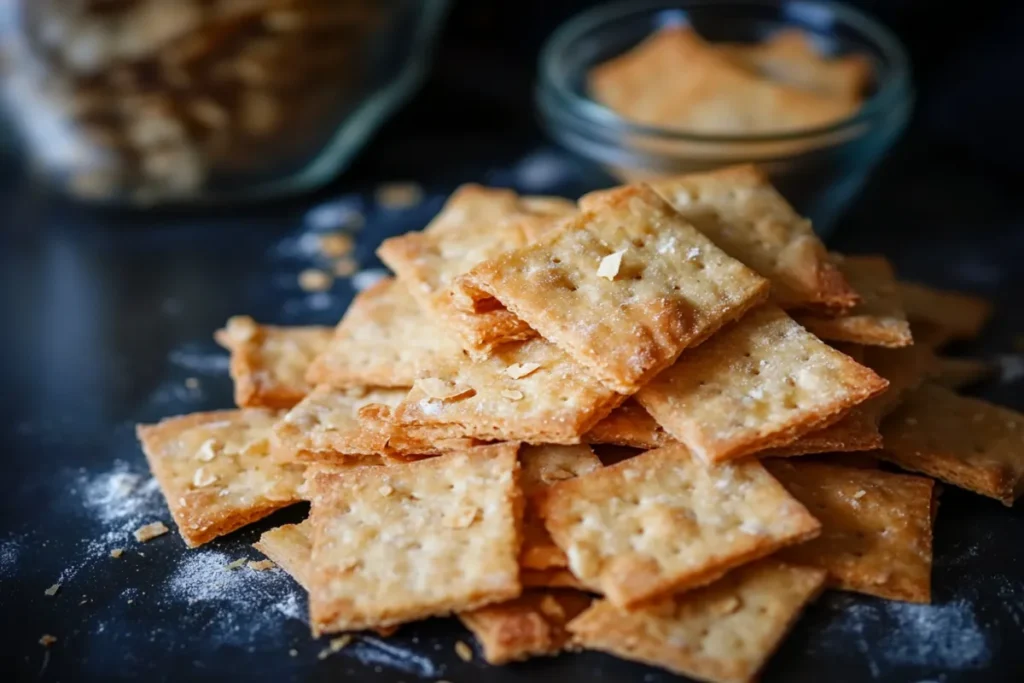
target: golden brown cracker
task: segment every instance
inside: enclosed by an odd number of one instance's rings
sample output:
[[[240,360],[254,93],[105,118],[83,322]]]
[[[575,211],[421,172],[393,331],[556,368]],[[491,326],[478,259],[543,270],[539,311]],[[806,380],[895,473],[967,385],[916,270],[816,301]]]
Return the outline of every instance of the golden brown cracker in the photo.
[[[287,573],[302,587],[308,590],[308,578],[309,562],[312,546],[311,530],[308,520],[297,524],[282,525],[264,532],[253,546]]]
[[[866,367],[820,341],[775,306],[761,307],[701,346],[686,352],[677,362],[637,393],[636,398],[669,434],[680,440],[704,461],[712,463],[741,457],[770,447],[786,445],[806,433],[834,422],[851,408],[886,389],[887,382]]]
[[[768,448],[757,453],[758,457],[787,457],[811,454],[868,451],[882,447],[883,441],[879,426],[880,416],[872,403],[877,397],[854,407],[837,421],[830,425],[807,433],[786,445]]]
[[[913,324],[922,323],[932,326],[941,337],[935,342],[976,338],[991,316],[993,308],[991,302],[976,295],[933,288],[925,285],[908,282],[899,282],[899,292],[908,318]]]
[[[754,460],[708,468],[678,444],[657,449],[575,479],[553,485],[541,500],[541,513],[556,544],[566,552],[571,572],[591,589],[603,593],[614,605],[628,610],[663,596],[707,584],[731,569],[767,555],[784,546],[816,536],[820,524]]]
[[[251,408],[210,412],[167,418],[156,424],[137,426],[137,433],[151,470],[159,485],[186,545],[196,547],[260,519],[279,509],[299,501],[297,490],[302,481],[303,466],[276,463],[269,456],[269,440],[272,426],[279,416],[277,412]]]
[[[656,448],[676,442],[650,415],[646,410],[633,399],[629,399],[600,421],[584,435],[583,441],[593,444],[610,444],[635,448],[650,449]]]
[[[518,577],[519,529],[522,500],[517,478],[516,444],[502,444],[477,448],[394,467],[358,467],[341,471],[315,470],[309,477],[313,542],[309,580],[310,620],[315,634],[393,625],[456,611],[466,611],[519,596],[521,588]]]
[[[677,358],[683,349],[697,344],[768,296],[768,282],[717,248],[648,187],[639,185],[608,193],[597,210],[588,212],[535,244],[481,263],[466,276],[473,285],[489,293],[608,386],[629,395]]]
[[[831,585],[841,589],[892,599],[926,603],[930,601],[932,554],[932,517],[933,481],[927,478],[888,473],[875,469],[852,468],[799,460],[795,461],[767,461],[765,465],[790,493],[808,508],[823,525],[820,537],[780,551],[778,558],[799,565],[817,567],[828,571]]]
[[[793,566],[769,559],[735,570],[710,586],[682,594],[646,608],[628,612],[619,611],[609,600],[599,600],[567,626],[576,642],[585,648],[604,651],[617,656],[660,667],[681,675],[716,683],[746,683],[753,680],[795,622],[804,607],[820,593],[825,581],[826,572],[813,568]]]
[[[950,390],[937,385],[925,384],[909,394],[904,401],[882,424],[884,447],[878,456],[905,469],[923,473],[948,483],[999,500],[1009,507],[1024,491],[1024,414],[978,399],[959,396]]]
[[[240,407],[290,408],[301,400],[313,387],[304,378],[311,362],[327,347],[332,335],[331,328],[318,326],[296,327],[281,327],[257,324],[250,316],[234,316],[228,320],[226,326],[215,333],[216,342],[231,352],[230,372],[235,384],[235,402]]]

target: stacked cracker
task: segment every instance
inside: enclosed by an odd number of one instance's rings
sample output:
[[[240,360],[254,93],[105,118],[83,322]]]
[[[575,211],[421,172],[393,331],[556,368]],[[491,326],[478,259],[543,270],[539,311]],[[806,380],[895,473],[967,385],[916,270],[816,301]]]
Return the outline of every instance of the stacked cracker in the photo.
[[[589,194],[577,203],[470,185],[458,190],[426,230],[387,240],[378,252],[398,276],[359,294],[337,329],[267,327],[236,317],[217,337],[231,352],[239,410],[172,418],[138,432],[187,545],[197,546],[302,498],[312,502],[308,520],[266,532],[256,546],[307,588],[314,634],[370,629],[386,632],[409,621],[454,613],[473,631],[493,664],[579,647],[598,649],[709,681],[746,681],[754,677],[808,602],[826,587],[924,603],[930,599],[931,539],[937,500],[932,479],[879,470],[879,459],[1012,504],[1024,484],[1024,417],[925,381],[936,376],[935,347],[950,339],[976,335],[989,309],[974,298],[898,283],[884,258],[829,255],[811,230],[756,169],[743,167]],[[606,466],[590,447],[605,443],[641,449]],[[911,326],[926,331],[927,343],[914,343]]]

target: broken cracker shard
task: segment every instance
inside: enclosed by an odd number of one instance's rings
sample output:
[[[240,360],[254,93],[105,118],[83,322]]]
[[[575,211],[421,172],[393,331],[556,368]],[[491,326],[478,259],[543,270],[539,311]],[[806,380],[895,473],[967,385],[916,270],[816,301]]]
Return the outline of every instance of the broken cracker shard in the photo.
[[[47,647],[57,642],[57,638],[49,634],[44,634],[39,640],[39,642],[42,646]]]
[[[457,641],[454,646],[455,652],[460,659],[465,662],[470,662],[473,658],[473,651],[464,641]]]
[[[44,594],[51,597],[56,595],[62,585],[59,583],[55,583],[45,590]]]
[[[318,655],[318,659],[323,660],[347,646],[352,641],[352,636],[346,634],[329,641],[328,647],[322,650]]]
[[[140,542],[145,542],[162,535],[169,531],[168,527],[162,522],[157,521],[140,527],[133,533],[136,540]]]
[[[620,250],[604,257],[601,261],[597,270],[597,276],[605,278],[609,280],[614,280],[620,269],[623,256],[626,250]]]

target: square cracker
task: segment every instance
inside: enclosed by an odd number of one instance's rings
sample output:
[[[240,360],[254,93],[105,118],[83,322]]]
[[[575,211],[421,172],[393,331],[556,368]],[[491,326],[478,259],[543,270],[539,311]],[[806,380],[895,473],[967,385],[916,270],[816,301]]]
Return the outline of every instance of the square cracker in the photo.
[[[423,309],[457,334],[466,350],[476,357],[486,356],[497,343],[526,339],[536,334],[526,323],[495,302],[478,310],[460,310],[452,286],[455,280],[480,262],[526,245],[538,227],[537,221],[575,213],[575,205],[570,201],[523,202],[512,190],[488,188],[471,184],[462,186],[454,192],[441,212],[423,232],[412,232],[384,241],[376,253],[394,271]]]
[[[765,465],[790,493],[808,507],[822,523],[821,535],[811,541],[779,551],[779,559],[799,565],[817,567],[829,572],[830,584],[840,589],[892,599],[926,603],[930,601],[932,554],[932,505],[934,482],[928,478],[889,473],[874,469],[843,467],[800,460],[796,461],[768,461]]]
[[[884,447],[878,456],[903,468],[923,473],[948,483],[999,500],[1009,507],[1024,491],[1024,414],[978,399],[959,396],[950,390],[936,385],[925,384],[908,395],[903,403],[882,424]]]
[[[511,601],[489,605],[472,611],[459,613],[458,617],[473,634],[483,648],[485,661],[493,665],[501,665],[538,656],[548,656],[558,654],[569,644],[570,636],[565,629],[566,624],[586,609],[593,600],[589,595],[571,590],[529,590]]]
[[[847,310],[859,302],[858,294],[831,260],[822,242],[813,231],[810,221],[802,217],[771,184],[765,174],[754,166],[743,165],[705,173],[688,174],[651,181],[651,186],[721,249],[772,282],[772,300],[785,309],[807,309],[837,311]],[[588,211],[603,193],[594,193],[581,198],[581,207]]]
[[[888,383],[868,368],[820,341],[774,305],[757,309],[703,345],[687,352],[674,364],[637,393],[636,398],[669,434],[680,440],[705,462],[713,463],[737,458],[772,447],[786,445],[804,434],[836,421],[854,406],[883,391]]]
[[[264,532],[253,546],[293,578],[303,588],[308,590],[309,583],[308,574],[312,543],[309,520],[296,524],[283,525]]]
[[[663,28],[631,50],[592,69],[588,75],[589,85],[595,99],[630,121],[703,134],[772,134],[815,127],[839,121],[857,111],[858,102],[824,96],[782,83],[766,80],[735,64],[699,36],[690,27],[672,26]]]
[[[551,445],[525,446],[520,450],[521,485],[526,501],[523,522],[523,541],[520,556],[520,566],[525,569],[540,570],[565,567],[569,564],[564,554],[551,539],[537,508],[539,500],[551,484],[580,476],[599,469],[602,465],[600,460],[587,445]]]
[[[272,426],[279,416],[276,412],[252,408],[201,413],[165,419],[155,425],[138,425],[137,432],[151,470],[157,480],[186,545],[196,547],[251,523],[300,500],[297,490],[302,483],[303,467],[275,462],[269,456],[269,440]]]
[[[625,398],[595,380],[557,348],[539,337],[528,341],[505,344],[484,360],[474,361],[466,358],[452,371],[417,382],[406,398],[395,410],[396,433],[407,427],[449,427],[453,436],[477,438],[483,440],[568,444],[579,443],[581,436]],[[438,381],[465,393],[449,398],[432,397],[431,389]],[[520,377],[515,370],[531,369]]]
[[[571,572],[591,589],[603,593],[615,606],[629,610],[663,596],[710,583],[731,569],[767,555],[784,546],[817,536],[820,524],[754,460],[710,468],[702,464],[679,443],[648,452],[581,477],[553,485],[541,501],[541,513],[556,544],[566,552]]]
[[[308,366],[327,347],[332,335],[331,328],[318,326],[298,327],[281,327],[258,324],[249,316],[234,316],[228,320],[226,326],[215,333],[216,341],[231,352],[230,372],[235,384],[235,402],[240,407],[290,408],[301,400],[313,387],[304,379]]]
[[[926,323],[933,327],[935,332],[945,341],[972,339],[978,336],[992,314],[992,304],[987,300],[978,296],[964,293],[938,289],[919,284],[907,282],[899,282],[899,292],[908,318],[913,324]]]
[[[379,387],[410,387],[417,378],[437,371],[438,367],[455,362],[464,355],[456,339],[447,331],[438,327],[419,307],[404,285],[389,278],[358,294],[336,329],[335,334],[324,353],[314,360],[307,373],[307,380],[315,384],[325,384],[339,388],[374,386]]]
[[[888,260],[879,256],[845,256],[834,255],[834,259],[844,275],[860,295],[862,301],[852,309],[838,316],[830,317],[808,313],[796,315],[796,319],[810,331],[824,340],[888,347],[910,346],[914,342],[898,290],[895,274]]]
[[[769,559],[735,570],[717,582],[699,590],[679,595],[641,610],[621,612],[607,600],[598,601],[567,626],[579,645],[666,669],[678,674],[716,683],[746,683],[753,680],[795,622],[804,607],[820,593],[825,581],[825,572],[815,568],[793,566]]]
[[[494,258],[474,268],[465,278],[474,286],[489,293],[608,386],[629,395],[677,358],[683,349],[697,344],[768,296],[769,282],[721,251],[647,186],[626,187],[608,193],[598,210],[585,213],[534,245]],[[607,259],[621,259],[610,276],[600,272]]]
[[[341,471],[315,470],[306,481],[312,497],[310,520],[314,535],[309,575],[310,621],[315,634],[394,625],[427,617],[468,610],[519,596],[519,568],[521,496],[518,484],[517,444],[498,444],[393,467],[359,467]]]

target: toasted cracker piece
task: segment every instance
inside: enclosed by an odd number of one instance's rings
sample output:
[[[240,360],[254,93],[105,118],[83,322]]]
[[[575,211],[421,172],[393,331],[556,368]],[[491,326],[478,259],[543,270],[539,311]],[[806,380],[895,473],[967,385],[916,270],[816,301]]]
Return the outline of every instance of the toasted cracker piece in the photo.
[[[378,250],[378,255],[400,278],[423,309],[457,334],[468,352],[477,357],[486,356],[496,344],[507,341],[526,339],[536,334],[527,324],[499,305],[482,306],[478,309],[461,310],[452,287],[456,279],[484,260],[526,245],[539,228],[537,221],[575,213],[575,205],[567,200],[556,201],[524,202],[513,191],[470,184],[461,187],[450,197],[442,211],[423,232],[414,232],[385,240]]]
[[[981,359],[953,357],[938,357],[936,360],[932,380],[937,383],[948,388],[957,389],[968,387],[987,379],[994,373],[995,367],[990,363]]]
[[[792,442],[800,436],[834,422],[854,406],[883,391],[888,383],[869,369],[817,339],[775,306],[765,306],[755,311],[708,342],[684,354],[679,361],[638,392],[636,398],[664,428],[706,462],[721,462]]]
[[[160,486],[180,533],[189,547],[196,547],[260,519],[281,508],[299,501],[297,489],[302,482],[303,467],[278,463],[269,458],[269,439],[272,426],[279,416],[276,412],[258,409],[242,409],[209,412],[165,419],[154,425],[138,425],[137,433],[152,472]]]
[[[523,569],[520,574],[520,580],[524,588],[568,588],[583,591],[589,590],[568,570],[560,568],[551,568],[543,570],[537,570]]]
[[[767,297],[769,283],[721,251],[648,187],[640,185],[606,193],[599,210],[586,213],[535,245],[494,258],[474,268],[466,277],[475,286],[491,294],[612,389],[630,395],[663,368],[671,364],[685,348],[696,345]],[[622,251],[622,259],[611,279],[599,272],[603,258]]]
[[[629,399],[594,426],[583,438],[585,442],[593,444],[608,444],[645,449],[653,449],[676,442],[650,415],[646,410],[633,399]]]
[[[352,468],[341,472],[316,469],[306,482],[312,494],[311,521],[314,539],[309,576],[310,618],[314,634],[394,625],[431,616],[472,609],[517,597],[522,589],[518,579],[519,527],[522,502],[517,480],[516,444],[504,444],[482,447],[401,466]]]
[[[886,473],[876,469],[850,468],[800,460],[796,461],[768,461],[765,465],[790,493],[808,507],[823,524],[819,538],[780,551],[778,558],[799,565],[817,567],[829,572],[830,584],[838,588],[885,598],[928,603],[930,599],[932,552],[932,503],[934,482],[928,478]]]
[[[501,665],[538,656],[548,656],[558,654],[568,644],[570,637],[564,626],[588,607],[593,600],[590,596],[576,591],[566,590],[529,590],[511,601],[489,605],[469,612],[462,612],[457,616],[474,635],[483,648],[484,657],[489,664]]]
[[[525,569],[538,570],[565,567],[569,564],[564,554],[552,541],[537,508],[538,501],[551,484],[584,475],[602,467],[601,462],[588,445],[541,445],[523,447],[520,452],[521,473],[520,482],[526,501],[523,523],[523,541],[520,556],[520,566]]]
[[[797,28],[787,28],[777,32],[763,42],[752,44],[737,44],[715,45],[714,48],[734,63],[764,78],[830,97],[852,102],[860,102],[872,80],[873,74],[870,62],[864,55],[857,53],[835,56],[823,55],[816,47],[807,33]]]
[[[432,400],[421,386],[415,386],[395,411],[396,434],[408,427],[450,427],[452,437],[471,437],[484,440],[571,444],[580,442],[580,437],[624,399],[591,377],[566,355],[542,338],[502,345],[487,359],[475,361],[466,358],[453,370],[439,378],[472,389],[473,393],[452,401]],[[517,365],[536,364],[539,369],[517,379],[509,375],[508,368]],[[504,394],[513,391],[523,395],[513,401]]]
[[[308,590],[309,582],[309,563],[312,546],[311,530],[309,520],[296,524],[283,525],[264,532],[253,546],[294,578],[299,585]]]
[[[742,165],[710,172],[681,175],[652,181],[651,186],[721,249],[772,282],[772,299],[786,310],[798,308],[841,312],[854,306],[860,298],[830,258],[823,244],[813,231],[810,221],[800,216],[771,184],[767,176],[754,166]],[[606,191],[592,193],[580,199],[583,210],[593,210],[604,201]]]
[[[906,469],[923,473],[948,483],[999,500],[1009,507],[1024,491],[1024,414],[978,399],[959,396],[950,390],[936,385],[924,384],[907,396],[905,401],[882,424],[884,449],[878,453],[879,457]]]
[[[586,648],[600,650],[625,658],[664,668],[681,675],[716,683],[745,683],[752,681],[795,622],[803,608],[819,594],[825,582],[826,573],[819,569],[792,566],[770,559],[736,570],[710,586],[671,598],[641,610],[621,613],[609,600],[599,600],[567,626],[575,641]]]
[[[271,442],[271,452],[274,458],[282,462],[301,462],[329,460],[358,462],[368,456],[384,454],[390,433],[390,409],[399,404],[408,392],[404,389],[335,389],[326,385],[320,385],[290,411],[274,426]]]
[[[933,340],[936,346],[947,341],[969,339],[977,337],[992,314],[992,302],[975,295],[938,289],[915,283],[899,282],[899,290],[908,319],[913,323],[925,323],[931,325],[940,336]]]
[[[914,344],[911,329],[904,312],[894,272],[888,260],[879,256],[844,256],[834,255],[833,259],[837,262],[843,274],[861,296],[861,303],[836,318],[808,313],[796,314],[796,319],[810,331],[825,340],[886,347],[902,347]]]
[[[339,388],[374,386],[379,387],[410,387],[417,378],[428,374],[462,356],[462,349],[454,337],[436,325],[420,308],[404,286],[388,277],[357,296],[336,329],[334,337],[323,354],[313,361],[305,377],[312,383],[329,385]]]
[[[826,125],[850,116],[858,107],[858,102],[823,96],[791,86],[762,79],[733,63],[688,27],[674,26],[663,28],[628,52],[592,69],[588,77],[590,89],[596,99],[623,117],[635,122],[697,133],[728,134],[778,133]]]
[[[228,320],[226,326],[215,333],[216,342],[231,352],[230,371],[235,384],[235,402],[240,407],[290,408],[301,400],[313,387],[304,378],[310,362],[325,350],[332,336],[331,328],[318,326],[300,327],[280,327],[258,324],[249,316],[234,316]]]
[[[617,607],[630,609],[668,594],[707,584],[731,569],[774,552],[781,547],[816,536],[820,524],[755,461],[707,468],[679,444],[657,449],[578,478],[551,486],[541,502],[540,511],[556,544],[566,552],[572,573],[590,588],[602,593]]]

